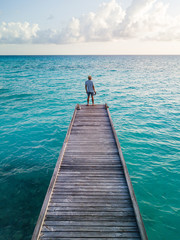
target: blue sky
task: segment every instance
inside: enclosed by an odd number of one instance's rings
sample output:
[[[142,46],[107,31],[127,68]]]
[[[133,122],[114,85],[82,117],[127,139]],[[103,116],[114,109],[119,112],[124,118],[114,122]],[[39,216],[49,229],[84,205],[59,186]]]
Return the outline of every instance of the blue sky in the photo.
[[[42,28],[51,27],[61,27],[65,24],[73,17],[79,17],[83,14],[87,14],[91,11],[96,11],[99,5],[105,2],[110,2],[107,0],[67,0],[33,0],[29,1],[19,0],[11,1],[13,0],[8,0],[4,1],[0,0],[0,22],[4,21],[7,22],[22,22],[26,21],[30,23],[38,23]],[[127,0],[125,1],[121,1],[123,6],[126,8],[130,4],[131,0]]]
[[[0,54],[180,54],[180,1],[174,0],[106,0],[33,0],[29,1],[17,0],[0,0]]]

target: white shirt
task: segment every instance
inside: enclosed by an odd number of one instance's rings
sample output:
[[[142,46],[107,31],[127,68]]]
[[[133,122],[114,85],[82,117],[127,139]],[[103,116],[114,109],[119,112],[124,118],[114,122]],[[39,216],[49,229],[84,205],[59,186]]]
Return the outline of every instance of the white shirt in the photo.
[[[94,92],[93,87],[93,81],[92,80],[88,80],[85,82],[85,86],[87,86],[87,92]]]

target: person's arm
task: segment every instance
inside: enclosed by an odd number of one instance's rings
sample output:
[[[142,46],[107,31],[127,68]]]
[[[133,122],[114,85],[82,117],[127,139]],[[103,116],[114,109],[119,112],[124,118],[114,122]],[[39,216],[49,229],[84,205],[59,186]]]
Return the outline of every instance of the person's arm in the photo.
[[[95,88],[93,84],[93,89],[96,95],[96,93]]]
[[[87,85],[85,85],[85,88],[87,94]]]

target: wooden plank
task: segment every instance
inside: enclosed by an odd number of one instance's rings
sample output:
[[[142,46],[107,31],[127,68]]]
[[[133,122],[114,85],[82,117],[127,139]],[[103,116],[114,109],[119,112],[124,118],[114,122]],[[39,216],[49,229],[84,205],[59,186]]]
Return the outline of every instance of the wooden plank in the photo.
[[[109,171],[105,169],[99,169],[87,168],[86,170],[86,167],[77,169],[76,167],[68,168],[70,167],[62,169],[61,173],[59,174],[66,175],[70,175],[68,174],[77,175],[82,175],[82,176],[87,174],[87,176],[89,175],[93,176],[97,174],[97,175],[101,176],[99,175],[111,175],[118,176],[123,174],[124,175],[123,171],[120,172],[121,169],[119,167],[119,171],[118,169],[113,169],[113,168]],[[94,172],[91,171],[93,170]]]
[[[76,133],[80,133],[81,134],[85,132],[89,134],[97,135],[98,136],[99,134],[104,135],[111,135],[111,133],[112,129],[108,128],[104,129],[104,128],[97,129],[99,128],[85,128],[87,129],[83,128],[85,129],[79,128],[73,128],[72,130],[72,134],[74,133],[78,134]],[[98,133],[97,131],[98,129]]]
[[[125,180],[123,175],[119,177],[111,178],[101,177],[101,178],[94,176],[96,177],[92,177],[86,176],[82,177],[82,176],[75,179],[74,178],[70,179],[67,181],[66,182],[67,178],[66,176],[62,177],[61,178],[58,174],[56,182],[58,183],[59,182],[73,183],[84,183],[88,182],[92,184],[100,183],[104,183],[106,184],[111,183],[113,185],[115,183],[120,184],[124,183],[125,186],[127,184],[126,180]],[[100,180],[102,181],[99,181]]]
[[[50,221],[84,221],[116,221],[127,222],[127,221],[131,222],[133,218],[135,219],[134,215],[129,215],[125,216],[124,214],[117,216],[113,216],[112,214],[106,215],[105,214],[100,216],[101,215],[95,215],[91,214],[87,215],[88,214],[80,215],[76,215],[72,213],[71,215],[65,215],[59,214],[55,215],[51,214],[46,214],[46,216],[45,220]]]
[[[115,189],[119,190],[122,189],[126,189],[127,191],[127,185],[124,184],[122,187],[119,183],[117,184],[113,183],[113,185],[112,187],[112,183],[107,183],[101,184],[103,183],[97,183],[92,185],[92,181],[90,184],[86,183],[82,183],[82,181],[80,184],[74,183],[75,184],[69,183],[64,183],[64,185],[61,181],[60,183],[56,182],[56,184],[54,188],[55,189],[77,189],[81,190],[82,187],[82,189],[86,189],[90,190],[88,189],[96,190],[94,189],[103,190],[110,190]]]
[[[117,177],[123,175],[124,177],[124,173],[123,172],[113,171],[112,170],[108,172],[109,171],[93,171],[95,172],[89,171],[78,171],[80,172],[75,171],[71,171],[65,170],[67,171],[61,171],[59,176],[61,177],[62,176],[81,176],[79,177],[86,176],[84,177],[89,176],[102,177],[100,176],[109,177],[115,177],[115,176]]]
[[[99,181],[99,179],[90,181],[86,181],[85,179],[85,181],[81,179],[81,180],[74,181],[74,179],[71,180],[67,182],[68,181],[63,181],[66,179],[62,179],[64,180],[56,181],[56,185],[57,187],[60,186],[74,186],[72,187],[79,186],[95,186],[93,187],[97,186],[101,187],[105,186],[114,188],[112,187],[115,186],[113,187],[127,188],[127,184],[123,178],[122,181]]]
[[[105,155],[98,154],[96,155],[89,155],[85,154],[81,155],[77,156],[79,155],[74,155],[65,153],[64,155],[64,159],[69,158],[70,160],[77,159],[75,160],[80,159],[94,159],[97,160],[95,159],[109,160],[107,159],[112,160],[110,159],[115,160],[120,160],[119,155],[114,156],[116,155],[111,156],[113,155],[107,155],[109,156]]]
[[[133,208],[127,207],[115,207],[115,208],[103,206],[99,207],[101,206],[90,207],[90,205],[87,210],[87,206],[78,206],[80,207],[74,206],[62,206],[64,207],[58,206],[49,206],[48,208],[48,212],[56,212],[60,211],[61,212],[78,212],[76,211],[80,212],[78,213],[85,212],[88,210],[88,212],[99,212],[97,211],[102,212],[102,211],[105,212],[133,212]]]
[[[131,199],[129,195],[130,194],[121,193],[123,194],[104,194],[106,193],[99,194],[101,193],[97,194],[79,193],[80,194],[76,193],[68,192],[65,193],[61,192],[60,194],[56,193],[53,193],[51,197],[51,199],[81,199],[82,201],[86,200],[85,201],[89,199],[89,201],[92,200],[99,200],[104,199],[104,201],[111,200]]]
[[[52,240],[52,238],[44,237],[40,237],[40,240]],[[93,238],[95,237],[91,238],[87,237],[84,239],[89,240],[99,240],[99,238]],[[119,240],[119,238],[107,238],[109,237],[105,238],[107,240]],[[140,240],[140,238],[128,238],[129,239],[128,240]],[[82,240],[82,238],[75,238],[77,237],[73,238],[73,240]],[[72,240],[72,238],[63,238],[66,240]],[[121,240],[127,240],[127,237],[126,239],[125,237],[122,238],[121,236]]]
[[[85,143],[86,144],[75,143],[72,143],[68,144],[67,148],[74,149],[84,149],[84,148],[88,150],[89,149],[93,148],[95,150],[96,148],[105,150],[107,149],[111,149],[109,150],[114,149],[112,150],[117,149],[115,143],[109,144],[111,143],[105,144],[106,143],[101,144],[97,144],[97,145],[94,143],[89,144]]]
[[[73,182],[75,179],[86,180],[92,180],[109,180],[113,179],[114,180],[119,180],[124,179],[124,173],[122,172],[117,173],[112,171],[110,172],[97,172],[97,171],[95,172],[91,171],[93,172],[84,171],[74,172],[60,171],[57,177],[57,180],[61,180],[62,177],[65,181],[65,178],[67,181],[67,177],[68,177],[70,181],[72,178]]]
[[[62,185],[62,189],[61,187],[58,187],[54,188],[54,194],[58,194],[59,192],[63,191],[67,193],[67,192],[71,191],[72,193],[73,194],[77,192],[85,193],[90,192],[90,193],[94,191],[95,194],[97,192],[101,194],[102,193],[108,193],[108,192],[112,194],[114,193],[115,194],[116,192],[120,194],[120,195],[124,193],[128,193],[129,195],[129,190],[128,192],[127,188],[120,188],[116,187],[110,188],[112,187],[106,188],[106,186],[102,187],[103,186],[99,187],[91,187],[93,186],[86,187],[88,186],[83,187],[77,186],[79,187],[73,187],[69,186],[68,188],[68,186],[64,187]]]
[[[118,156],[118,152],[117,151],[113,151],[109,152],[111,151],[103,152],[101,151],[97,152],[99,151],[93,152],[94,151],[90,152],[85,152],[67,151],[66,153],[66,157],[67,155],[70,156],[78,156],[92,154],[92,156],[99,156],[99,155],[103,156],[105,155],[106,157],[110,155],[114,155]]]
[[[129,193],[125,192],[121,192],[121,194],[118,190],[118,192],[111,192],[113,191],[109,192],[108,191],[106,192],[105,192],[101,191],[103,192],[98,191],[93,193],[93,191],[89,192],[91,191],[86,191],[78,192],[75,191],[71,192],[73,191],[68,191],[62,192],[54,191],[52,197],[53,198],[58,198],[66,196],[79,197],[86,198],[90,197],[93,198],[91,197],[98,198],[102,198],[106,199],[107,195],[110,197],[118,197],[122,198],[123,197],[127,197],[127,198],[129,197]]]
[[[107,125],[103,124],[103,125],[99,123],[98,123],[96,127],[96,124],[90,125],[88,122],[88,125],[86,124],[81,125],[83,124],[79,125],[81,126],[74,125],[73,127],[73,131],[76,130],[81,130],[79,131],[86,130],[92,131],[95,130],[93,131],[97,130],[101,132],[102,131],[110,131],[112,130],[109,122],[108,125],[106,124]]]
[[[81,211],[81,212],[77,210],[78,211],[61,211],[55,210],[57,211],[51,211],[47,210],[46,216],[74,216],[85,217],[89,216],[93,217],[101,217],[105,216],[114,217],[134,217],[134,212],[132,211],[123,211],[115,212],[103,211],[105,212],[99,211]]]
[[[98,157],[100,156],[87,156],[83,155],[79,156],[72,156],[65,155],[64,158],[63,164],[66,165],[70,163],[76,163],[77,165],[80,164],[81,166],[82,162],[84,164],[94,165],[93,164],[97,163],[97,165],[103,163],[105,164],[103,165],[110,165],[114,164],[117,165],[122,166],[121,161],[120,163],[120,158],[117,156],[112,157],[106,156]]]
[[[131,201],[130,197],[126,196],[110,197],[111,198],[102,199],[102,197],[100,197],[98,198],[97,196],[93,197],[88,197],[71,196],[58,196],[58,198],[54,197],[51,198],[51,203],[66,203],[70,202],[77,203],[83,203],[98,204],[105,203],[103,204],[119,203],[123,204],[127,203],[132,204]]]
[[[49,226],[80,226],[91,227],[93,226],[98,227],[102,226],[103,227],[137,227],[137,225],[136,221],[126,221],[128,222],[122,221],[124,222],[116,221],[82,221],[84,222],[80,221],[46,221],[45,219],[44,225]]]
[[[79,160],[79,162],[78,162],[74,160],[75,161],[66,160],[66,163],[63,163],[62,166],[70,166],[68,167],[75,166],[79,166],[80,163],[81,165],[84,164],[84,166],[93,166],[94,163],[97,163],[97,166],[102,167],[105,165],[103,164],[108,164],[108,163],[112,164],[109,166],[117,166],[117,163],[119,163],[118,161],[114,161],[104,160],[105,161],[97,160],[90,160],[85,159],[83,162],[83,160]],[[121,167],[121,164],[120,165]]]
[[[102,191],[98,190],[88,190],[88,192],[85,188],[85,190],[81,189],[80,191],[74,189],[72,190],[67,190],[63,189],[63,191],[54,190],[52,196],[63,195],[84,196],[99,196],[103,195],[104,197],[108,195],[111,196],[120,196],[124,195],[127,196],[129,195],[129,191],[127,189],[125,190],[116,190],[118,191],[113,190],[109,191],[111,190],[100,190]]]
[[[95,193],[91,195],[91,197],[95,195],[96,192],[99,192],[99,195],[103,193],[105,194],[107,192],[108,195],[108,192],[115,195],[115,192],[117,192],[120,194],[118,195],[123,195],[123,193],[129,193],[129,191],[125,188],[121,188],[115,187],[117,188],[113,187],[113,188],[108,187],[110,188],[105,188],[105,186],[99,187],[90,187],[92,186],[86,187],[88,186],[73,187],[71,188],[69,184],[69,188],[67,187],[62,186],[62,190],[65,192],[61,194],[63,195],[65,194],[67,195],[71,190],[72,195],[76,195],[74,194],[79,191],[79,192],[83,193],[84,196],[87,195],[86,192],[90,192],[90,194],[93,190],[94,192]],[[56,187],[54,190],[54,194],[59,194],[57,193],[61,191],[61,187]]]
[[[99,181],[99,179],[93,180],[89,180],[87,184],[87,180],[77,179],[79,180],[74,181],[74,179],[66,181],[66,179],[62,178],[64,179],[58,180],[56,181],[57,187],[60,183],[63,186],[65,183],[67,186],[67,183],[72,186],[77,185],[86,186],[90,185],[91,186],[93,185],[94,186],[98,185],[100,181],[100,185],[98,186],[105,186],[103,185],[109,186],[113,186],[111,185],[116,186],[123,185],[127,187],[126,185],[127,185],[126,181],[124,179],[116,181],[111,181],[103,180]]]
[[[93,191],[100,191],[98,192],[105,191],[121,191],[119,192],[123,191],[123,190],[128,192],[128,190],[127,185],[123,186],[120,186],[116,185],[112,186],[112,184],[110,185],[111,184],[107,185],[106,184],[96,185],[92,185],[94,186],[85,184],[79,185],[81,184],[77,185],[73,184],[75,185],[69,184],[64,184],[64,185],[60,183],[59,185],[57,182],[54,188],[54,190],[59,191],[57,190],[62,189],[64,191],[68,190],[68,189],[76,191],[78,190],[79,191],[86,191],[84,190]]]
[[[76,154],[78,153],[80,155],[85,153],[86,154],[90,154],[92,153],[93,155],[97,153],[102,154],[103,152],[104,156],[106,154],[110,155],[108,154],[112,155],[111,154],[113,155],[114,154],[118,155],[118,151],[114,148],[115,149],[111,148],[113,149],[107,149],[103,148],[105,149],[100,148],[96,149],[90,147],[88,148],[81,148],[77,149],[77,148],[72,149],[68,148],[67,151],[67,153],[72,153],[72,154],[76,153]]]
[[[64,156],[63,166],[65,166],[74,165],[74,164],[78,166],[79,165],[86,165],[93,166],[95,164],[100,167],[102,164],[106,166],[110,165],[111,166],[115,166],[119,165],[121,167],[122,165],[119,158],[108,158],[108,157],[103,159],[103,158],[96,157],[92,158],[89,157],[87,158],[83,156],[78,157],[78,156],[73,157],[75,158],[71,158],[67,156],[65,158]]]
[[[107,127],[111,127],[109,122],[105,123],[102,125],[101,122],[97,122],[87,123],[81,122],[78,122],[74,123],[73,127],[82,127],[86,128],[89,127],[89,126],[94,128],[95,127],[103,127],[101,128]]]
[[[123,231],[131,232],[135,232],[137,231],[137,227],[135,226],[129,226],[117,227],[111,226],[109,227],[105,226],[107,227],[92,226],[94,227],[86,226],[82,226],[84,225],[78,226],[58,226],[60,225],[50,226],[51,227],[44,225],[42,229],[43,232],[51,232],[49,231],[58,232],[91,232],[95,232],[99,231],[104,232],[125,232]]]
[[[40,240],[52,240],[52,238],[46,237],[40,237]],[[92,237],[94,238],[88,237],[84,238],[87,240],[99,240],[99,238],[96,238]],[[114,238],[110,237],[112,238],[107,237],[104,239],[109,240],[119,240],[119,238]],[[128,240],[140,240],[139,236],[138,238],[133,238],[135,237],[131,238],[128,238]],[[77,237],[73,238],[73,240],[82,240],[82,238],[75,238]],[[127,240],[127,238],[125,237],[121,237],[121,240]],[[67,240],[72,240],[72,238],[61,238]]]
[[[67,148],[67,153],[70,152],[88,152],[86,153],[91,152],[106,152],[104,153],[109,152],[117,152],[117,147],[116,149],[115,145],[108,146],[108,147],[100,145],[98,146],[93,145],[87,146],[83,146],[69,145]]]
[[[108,155],[102,155],[104,154],[100,155],[99,153],[91,155],[87,155],[83,153],[84,154],[77,155],[79,154],[73,155],[70,153],[68,153],[64,155],[64,159],[63,164],[66,164],[66,161],[76,161],[78,164],[78,161],[83,161],[81,160],[88,161],[89,161],[90,164],[92,159],[92,162],[94,159],[94,161],[98,160],[104,162],[102,161],[106,161],[105,164],[107,165],[110,165],[110,161],[115,162],[118,164],[121,164],[120,158],[119,158],[118,154]],[[109,164],[108,164],[108,160],[109,160]]]
[[[84,231],[86,232],[76,232],[76,237],[82,238],[91,237],[103,238],[110,237],[120,237],[118,238],[125,237],[127,238],[132,237],[139,237],[139,236],[138,232],[105,232],[88,232]],[[43,232],[41,233],[41,237],[58,238],[65,238],[69,237],[74,238],[74,232],[56,232],[50,231],[52,232]]]
[[[54,203],[50,202],[48,206],[50,207],[54,206],[52,207],[81,207],[79,206],[84,207],[93,207],[95,208],[100,207],[117,208],[125,208],[129,207],[133,208],[132,207],[129,203],[130,202],[126,203],[118,203],[114,202],[113,204],[113,202],[108,204],[106,203],[95,203],[97,204],[91,203],[86,203],[80,202],[76,203],[72,202],[58,203]]]
[[[106,166],[117,167],[115,166],[119,165],[119,169],[120,167],[121,169],[122,165],[120,161],[120,159],[110,160],[112,159],[106,159],[93,158],[91,159],[87,158],[81,159],[80,157],[77,161],[77,159],[71,159],[67,158],[65,162],[65,158],[62,164],[62,166],[80,166],[78,165],[83,166],[81,165],[86,166],[94,166],[95,163],[97,165],[95,166],[101,167]]]
[[[103,195],[96,195],[92,196],[88,195],[81,195],[63,194],[65,195],[60,194],[56,194],[51,197],[51,201],[54,202],[64,202],[71,201],[78,202],[76,201],[83,202],[103,202],[102,199],[103,197],[104,201],[104,202],[109,203],[112,201],[116,201],[127,202],[123,200],[130,200],[132,199],[128,196],[130,195],[109,195],[111,196]]]
[[[101,182],[103,181],[104,182],[108,180],[108,179],[112,179],[117,182],[121,183],[122,181],[120,180],[124,180],[124,176],[120,177],[114,177],[113,179],[113,176],[108,176],[108,178],[105,176],[87,176],[89,177],[85,176],[77,176],[79,177],[75,176],[71,176],[71,178],[68,177],[70,176],[65,175],[67,176],[63,176],[63,178],[59,176],[57,178],[58,181],[75,182],[75,181],[79,182],[79,180],[82,181],[88,181],[86,180],[92,181],[93,184],[93,181],[101,181]]]
[[[83,164],[74,166],[70,165],[72,166],[66,165],[65,164],[61,166],[61,169],[70,171],[75,171],[79,170],[92,171],[92,170],[97,171],[109,171],[107,170],[115,172],[117,171],[118,173],[121,169],[122,172],[122,164],[121,166],[115,165],[105,165],[101,166],[91,165],[87,164],[89,165],[81,165]]]
[[[82,166],[86,167],[85,166],[93,168],[93,165],[94,167],[96,162],[96,169],[97,167],[103,169],[103,167],[105,168],[109,166],[109,168],[120,168],[123,166],[120,163],[119,159],[114,161],[113,160],[105,159],[103,161],[99,159],[94,159],[96,160],[90,159],[83,159],[83,160],[81,159],[77,161],[78,160],[73,160],[65,159],[67,160],[63,162],[62,167],[68,167],[75,166],[73,167]]]
[[[104,109],[91,109],[85,110],[87,109],[81,109],[80,113],[77,114],[82,114],[86,113],[91,114],[92,113],[93,114],[97,114],[102,113],[107,114],[107,111]]]
[[[81,172],[81,170],[88,171],[86,170],[90,171],[94,170],[95,171],[108,171],[109,168],[109,171],[122,171],[122,165],[117,165],[117,163],[116,161],[116,165],[114,165],[106,164],[102,166],[100,165],[90,164],[88,160],[88,162],[83,164],[78,164],[78,161],[77,164],[79,165],[68,165],[65,163],[63,164],[61,168],[65,171],[65,170],[70,171],[74,170],[76,171],[80,170]]]

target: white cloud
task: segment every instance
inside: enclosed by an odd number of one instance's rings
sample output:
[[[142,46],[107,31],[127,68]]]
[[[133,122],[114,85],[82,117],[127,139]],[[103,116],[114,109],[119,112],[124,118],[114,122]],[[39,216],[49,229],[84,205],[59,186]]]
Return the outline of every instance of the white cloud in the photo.
[[[38,24],[33,24],[32,26],[27,22],[24,23],[16,22],[17,23],[13,22],[7,23],[3,22],[0,27],[0,42],[3,43],[26,43],[31,41],[35,38],[37,37],[37,33],[39,30]]]
[[[85,42],[110,41],[122,39],[137,39],[163,41],[180,40],[180,16],[170,16],[168,13],[168,5],[163,3],[158,0],[133,0],[131,6],[124,11],[119,3],[115,0],[111,0],[110,2],[101,4],[96,12],[91,12],[78,18],[73,17],[67,25],[63,29],[59,30],[53,29],[41,30],[37,24],[30,25],[28,22],[22,23],[3,23],[0,27],[0,43],[50,43],[59,44],[70,43]]]
[[[114,0],[113,0],[108,3],[105,3],[101,5],[96,13],[90,13],[86,16],[84,16],[80,19],[80,23],[79,30],[80,36],[84,36],[84,41],[107,41],[112,40],[114,36],[113,32],[122,22],[125,16],[125,12],[118,3]]]
[[[159,40],[163,41],[180,40],[180,31],[179,33],[180,25],[180,16],[173,17],[167,14],[168,5],[156,0],[134,0],[131,6],[127,10],[126,15],[122,23],[119,27],[119,38],[123,37],[126,38],[137,38],[147,40]]]

